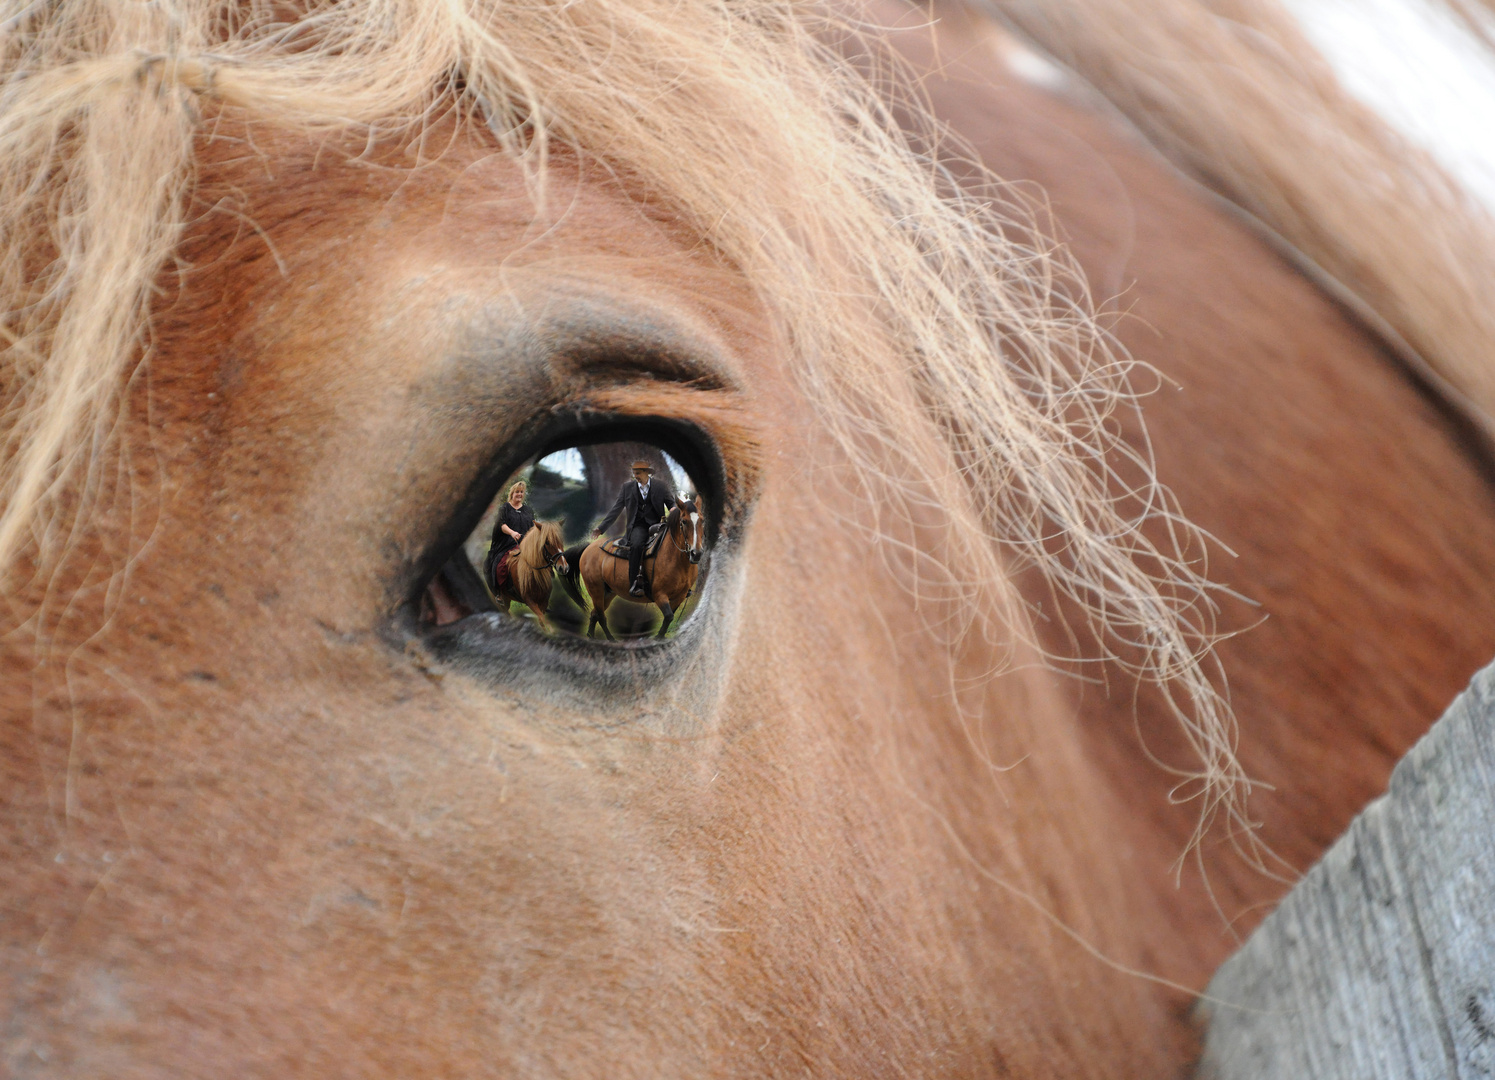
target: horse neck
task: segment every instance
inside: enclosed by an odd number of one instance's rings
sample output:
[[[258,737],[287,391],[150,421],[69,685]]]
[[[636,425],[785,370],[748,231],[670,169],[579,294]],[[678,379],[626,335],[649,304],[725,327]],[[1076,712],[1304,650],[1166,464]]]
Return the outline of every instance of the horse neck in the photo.
[[[526,604],[532,602],[549,593],[552,577],[552,571],[545,558],[545,538],[541,527],[537,524],[524,537],[519,546],[519,561],[521,565],[515,568],[514,575],[515,591]]]
[[[685,536],[685,519],[682,513],[672,525],[668,523],[657,552],[657,556],[666,561],[680,561],[683,557],[683,553],[679,549],[681,545],[688,546]]]

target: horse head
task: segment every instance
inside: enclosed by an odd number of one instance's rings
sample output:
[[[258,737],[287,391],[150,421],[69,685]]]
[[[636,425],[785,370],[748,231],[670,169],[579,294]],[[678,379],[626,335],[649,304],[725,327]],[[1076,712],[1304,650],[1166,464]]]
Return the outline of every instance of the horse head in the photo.
[[[846,630],[878,623],[899,579],[831,522],[876,527],[875,507],[794,479],[779,462],[840,461],[849,474],[868,466],[823,418],[857,431],[852,406],[807,394],[783,350],[777,309],[817,295],[803,332],[824,333],[824,297],[862,295],[816,276],[775,279],[785,263],[763,256],[755,279],[678,221],[661,224],[648,182],[553,151],[546,175],[553,222],[536,209],[525,164],[497,150],[486,126],[432,135],[442,154],[413,169],[405,144],[256,128],[251,141],[231,117],[203,138],[193,196],[235,212],[194,216],[183,240],[193,266],[153,324],[149,404],[126,410],[139,462],[171,462],[171,495],[150,544],[130,564],[127,619],[98,617],[101,634],[78,637],[93,684],[14,680],[2,757],[31,764],[4,806],[25,844],[26,872],[4,876],[57,932],[25,952],[37,978],[0,1002],[28,1038],[76,1056],[127,1046],[174,1066],[201,1052],[253,1072],[262,1046],[290,1061],[368,1055],[370,1075],[771,1075],[817,1059],[828,1074],[875,1075],[936,1045],[980,1059],[1014,1007],[1040,1026],[1095,966],[1079,951],[1050,961],[1051,927],[988,889],[976,899],[967,849],[1017,875],[1055,849],[1077,853],[1061,882],[1078,897],[1103,860],[1088,842],[1103,786],[1089,771],[1028,767],[992,784],[986,760],[1068,761],[1036,665],[1020,665],[981,700],[995,739],[971,754],[947,689],[988,670],[916,627],[897,637]],[[690,563],[703,559],[702,501],[719,508],[711,594],[694,600],[691,633],[630,650],[533,633],[490,612],[425,622],[421,604],[486,510],[490,485],[562,438],[590,439],[600,423],[680,444],[712,486],[673,516]],[[946,477],[940,429],[923,421],[885,446],[926,455],[919,476]],[[805,348],[810,358],[889,349],[842,312],[846,349]],[[90,520],[90,527],[132,537],[128,499]],[[399,1014],[414,1040],[373,1038],[375,1018]],[[1,635],[8,671],[24,670],[20,633]],[[87,697],[90,721],[75,747],[72,704]],[[993,957],[1026,965],[1022,996]],[[881,387],[893,403],[919,401],[918,385]],[[87,1017],[56,1007],[89,986]],[[812,560],[763,562],[775,552],[814,549]],[[743,232],[742,257],[758,259],[759,231]],[[928,262],[910,249],[900,285]],[[1037,827],[1047,806],[1065,808],[1056,826]],[[784,919],[782,897],[814,917]],[[1127,1000],[1119,984],[1086,1001]],[[204,1005],[233,987],[229,1012]],[[60,783],[79,812],[56,810]],[[795,610],[792,622],[744,616]]]
[[[540,531],[541,537],[541,556],[544,563],[548,566],[554,563],[564,548],[564,539],[560,523],[555,521],[536,522],[536,529]]]
[[[498,1076],[1175,1076],[1192,1057],[1185,996],[1222,957],[1221,910],[1254,912],[1275,894],[1228,872],[1181,891],[1169,869],[1185,851],[1210,868],[1251,832],[1229,710],[1206,656],[1215,605],[1196,569],[1206,548],[1155,487],[1123,371],[1077,267],[972,159],[932,160],[946,142],[913,86],[888,94],[849,64],[819,5],[689,0],[263,5],[275,18],[242,18],[237,5],[104,2],[15,5],[18,46],[0,50],[8,117],[0,136],[0,570],[11,571],[0,608],[1,1057],[28,1075],[181,1076],[214,1059],[223,1075]],[[1147,404],[1174,413],[1174,462],[1286,460],[1255,419],[1272,394],[1301,414],[1297,477],[1323,477],[1324,512],[1270,472],[1202,470],[1195,503],[1306,508],[1279,537],[1249,522],[1241,555],[1339,551],[1353,513],[1328,467],[1320,413],[1266,382],[1303,369],[1326,386],[1357,388],[1390,364],[1319,366],[1368,342],[1273,253],[1129,143],[1103,153],[1108,116],[1027,152],[1036,120],[1072,106],[960,78],[984,145],[1121,199],[1074,187],[1076,251],[1097,250],[1120,212],[1128,278],[1169,333],[1131,339],[1139,360],[1164,354],[1217,389]],[[671,447],[703,486],[669,515],[681,552],[698,565],[712,507],[712,586],[692,602],[690,632],[624,649],[553,635],[452,603],[442,576],[485,513],[494,482],[567,440],[586,447],[611,430]],[[1313,703],[1305,763],[1331,762],[1329,739],[1383,702],[1425,699],[1388,675],[1402,642],[1346,640],[1342,697],[1327,693],[1320,629],[1443,626],[1452,642],[1491,624],[1493,569],[1464,555],[1427,587],[1427,618],[1387,619],[1378,589],[1281,592],[1280,653],[1264,651],[1240,697],[1268,725],[1252,745],[1267,765],[1300,731],[1288,704]],[[1321,849],[1321,778],[1304,770],[1268,820],[1303,866]],[[1069,639],[1106,673],[1093,691],[1044,665]],[[1460,524],[1490,500],[1474,470],[1448,517]],[[1423,502],[1382,500],[1376,521],[1421,523]],[[1388,417],[1432,413],[1410,390],[1383,398]],[[1429,492],[1443,481],[1408,467],[1397,490]],[[1231,845],[1199,845],[1199,823],[1218,818]],[[984,35],[945,53],[996,58]],[[1381,463],[1399,440],[1380,438],[1357,461]],[[1254,304],[1237,334],[1226,301]],[[523,550],[551,552],[551,523]]]
[[[675,511],[682,536],[682,543],[688,546],[688,560],[693,565],[698,565],[702,559],[704,547],[704,517],[701,510],[699,498],[685,498],[678,503]]]

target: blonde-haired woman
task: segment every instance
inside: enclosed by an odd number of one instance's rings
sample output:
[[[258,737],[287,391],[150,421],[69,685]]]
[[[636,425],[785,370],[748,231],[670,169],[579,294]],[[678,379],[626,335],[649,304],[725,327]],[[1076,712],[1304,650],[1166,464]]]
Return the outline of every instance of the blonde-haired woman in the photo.
[[[485,580],[495,593],[508,577],[509,554],[516,549],[521,539],[534,525],[533,511],[524,504],[527,493],[527,484],[522,479],[511,486],[505,504],[500,508],[485,565]]]

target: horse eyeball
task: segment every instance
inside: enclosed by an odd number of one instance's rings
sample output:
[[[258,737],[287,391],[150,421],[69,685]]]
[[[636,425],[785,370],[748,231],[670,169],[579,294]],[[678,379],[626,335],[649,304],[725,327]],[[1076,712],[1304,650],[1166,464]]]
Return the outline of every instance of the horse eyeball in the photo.
[[[699,490],[696,479],[661,445],[639,441],[616,441],[545,447],[499,485],[484,516],[464,544],[466,556],[492,608],[507,617],[529,620],[545,633],[581,635],[603,644],[673,637],[693,615],[700,592],[701,513],[698,505],[687,517],[679,503],[694,501],[676,493]],[[636,479],[635,468],[642,463],[649,470],[646,486]],[[642,538],[645,550],[641,559],[631,548]],[[523,503],[515,508],[510,497],[521,489]],[[438,616],[445,610],[438,601],[430,606]]]

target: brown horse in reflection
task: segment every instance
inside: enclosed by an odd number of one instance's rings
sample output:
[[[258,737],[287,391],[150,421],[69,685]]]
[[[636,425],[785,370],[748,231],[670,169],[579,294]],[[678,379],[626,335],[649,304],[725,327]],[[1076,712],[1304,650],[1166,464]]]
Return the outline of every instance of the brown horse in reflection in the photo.
[[[0,1063],[14,1076],[238,1076],[1178,1078],[1194,1059],[1189,996],[1364,802],[1495,644],[1495,502],[1469,427],[1256,229],[1202,195],[1107,114],[1025,78],[998,32],[980,19],[895,10],[912,28],[889,34],[921,83],[871,86],[856,23],[833,35],[815,5],[703,0],[223,5],[61,0],[6,9],[0,125],[0,569]],[[644,650],[527,632],[460,608],[462,543],[517,463],[611,427],[639,439],[656,427],[713,464],[711,584],[690,631]],[[1161,40],[1245,27],[1252,0],[1220,13],[1190,0],[995,0],[1137,112],[1296,101],[1282,87],[1312,67]],[[1217,160],[1248,141],[1180,123],[1149,129],[1202,173],[1269,188],[1325,176],[1366,125],[1311,129],[1294,171]],[[1405,227],[1396,250],[1361,252],[1354,285],[1396,260],[1426,288],[1387,316],[1450,328],[1438,303],[1495,278],[1435,261],[1459,248]],[[1240,198],[1311,233],[1360,237],[1393,221],[1394,160],[1332,200]],[[1163,376],[1154,392],[1121,379],[1128,354]],[[1115,65],[1095,27],[1132,35]],[[1307,113],[1284,105],[1269,147]],[[1279,859],[1240,860],[1252,834]]]
[[[703,515],[697,500],[682,498],[667,515],[656,552],[644,559],[643,572],[647,585],[646,597],[634,598],[628,591],[628,560],[604,549],[609,541],[600,538],[583,547],[579,545],[566,553],[577,569],[563,578],[574,600],[584,608],[591,607],[586,634],[591,637],[599,624],[608,640],[616,640],[607,624],[606,613],[614,597],[628,602],[656,604],[663,618],[656,637],[662,640],[687,598],[691,596],[697,583],[705,532]],[[584,603],[576,585],[577,576],[585,587],[590,603]]]
[[[536,521],[533,527],[527,531],[517,546],[503,556],[508,559],[507,572],[503,581],[494,589],[494,578],[487,582],[501,610],[507,612],[511,603],[526,604],[547,632],[553,629],[547,615],[555,570],[559,568],[563,575],[568,566],[560,522]]]

